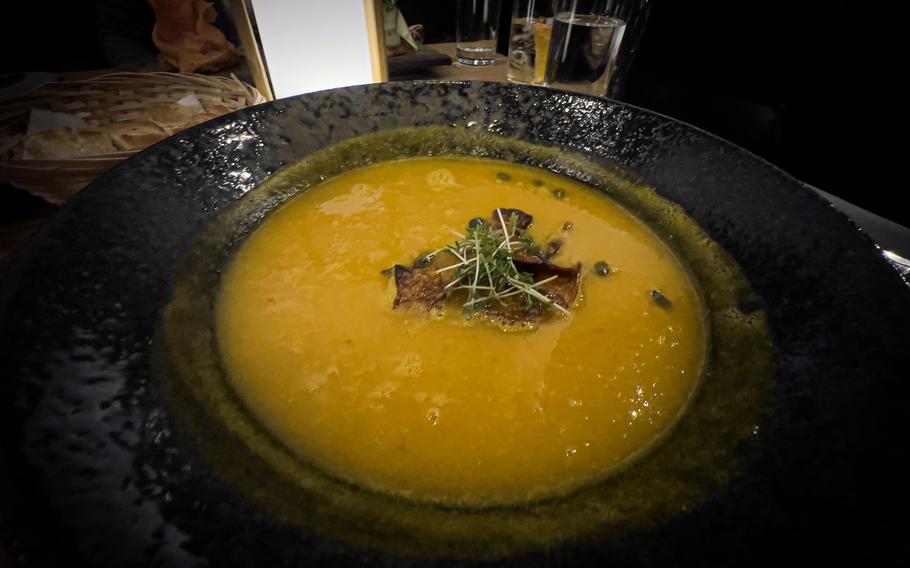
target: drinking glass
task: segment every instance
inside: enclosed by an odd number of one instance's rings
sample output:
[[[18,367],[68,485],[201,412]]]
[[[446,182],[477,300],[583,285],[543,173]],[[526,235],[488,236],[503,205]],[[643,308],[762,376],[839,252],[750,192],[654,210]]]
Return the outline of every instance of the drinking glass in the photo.
[[[500,0],[458,0],[456,12],[457,19],[456,26],[456,59],[460,64],[479,66],[491,65],[494,61],[496,50],[496,39],[498,19],[500,7]]]
[[[632,48],[636,44],[650,8],[650,0],[560,0],[555,11],[550,49],[548,54],[545,77],[545,85],[555,88],[599,96],[606,96],[617,67],[619,56],[631,59],[633,49],[622,48],[630,20],[634,22]]]
[[[542,84],[544,79],[553,21],[553,0],[514,0],[510,27],[508,81],[527,84]]]

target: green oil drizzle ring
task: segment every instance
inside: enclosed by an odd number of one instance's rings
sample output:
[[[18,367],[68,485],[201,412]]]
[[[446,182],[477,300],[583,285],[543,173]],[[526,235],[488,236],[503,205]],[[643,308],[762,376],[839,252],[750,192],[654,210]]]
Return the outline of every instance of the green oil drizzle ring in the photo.
[[[445,126],[387,131],[342,142],[311,155],[275,175],[221,213],[200,235],[179,265],[170,302],[165,311],[158,338],[160,373],[167,404],[181,427],[217,473],[274,516],[296,525],[303,531],[398,556],[488,560],[588,540],[608,540],[636,531],[658,526],[706,501],[747,465],[755,443],[755,429],[763,420],[773,385],[772,340],[764,311],[744,312],[738,308],[756,297],[736,263],[677,206],[615,171],[563,151],[479,132]],[[594,187],[637,215],[676,252],[700,287],[710,339],[707,362],[701,385],[675,427],[636,461],[605,479],[564,496],[522,506],[466,509],[422,503],[368,491],[331,477],[296,457],[261,426],[231,389],[222,368],[213,324],[221,271],[242,242],[271,211],[295,195],[347,170],[380,162],[418,156],[462,156],[495,159],[549,170]]]

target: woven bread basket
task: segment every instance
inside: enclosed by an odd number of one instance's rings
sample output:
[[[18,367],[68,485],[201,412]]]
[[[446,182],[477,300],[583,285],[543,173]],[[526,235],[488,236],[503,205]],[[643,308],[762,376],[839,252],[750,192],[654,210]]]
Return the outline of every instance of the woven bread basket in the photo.
[[[233,77],[158,72],[154,73],[115,73],[88,80],[51,83],[40,87],[27,96],[4,102],[0,107],[0,179],[54,203],[62,203],[84,187],[94,178],[141,150],[150,143],[206,120],[265,101],[259,91]],[[29,156],[26,149],[29,138],[26,133],[32,108],[76,116],[86,124],[85,131],[95,133],[119,132],[131,125],[144,124],[160,130],[155,136],[131,137],[132,143],[126,145],[109,143],[104,147],[110,151],[96,152],[87,146],[74,156],[61,157]],[[149,118],[150,109],[185,108],[174,105],[189,95],[195,95],[199,106],[191,107],[197,112],[174,119],[164,125]],[[80,130],[66,131],[73,136]]]

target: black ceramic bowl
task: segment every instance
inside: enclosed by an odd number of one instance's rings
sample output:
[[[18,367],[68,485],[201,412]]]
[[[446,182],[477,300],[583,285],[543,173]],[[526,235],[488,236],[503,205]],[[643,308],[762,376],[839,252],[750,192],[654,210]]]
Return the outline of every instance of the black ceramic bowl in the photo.
[[[177,264],[200,231],[224,209],[281,168],[335,142],[398,127],[438,125],[481,131],[563,149],[634,176],[683,209],[737,261],[761,299],[774,337],[775,387],[749,463],[699,506],[647,527],[568,542],[497,559],[502,564],[542,565],[557,564],[736,565],[845,559],[868,564],[888,558],[898,547],[901,527],[891,519],[906,499],[902,453],[907,373],[900,367],[909,343],[910,290],[872,242],[846,218],[798,181],[743,150],[679,122],[623,104],[542,89],[493,84],[413,82],[349,88],[264,104],[215,120],[156,145],[97,180],[58,214],[9,270],[0,292],[0,441],[0,538],[22,565],[171,565],[432,564],[460,556],[442,549],[436,554],[403,556],[306,531],[269,513],[226,482],[185,436],[162,395],[155,340],[163,306],[168,302]]]

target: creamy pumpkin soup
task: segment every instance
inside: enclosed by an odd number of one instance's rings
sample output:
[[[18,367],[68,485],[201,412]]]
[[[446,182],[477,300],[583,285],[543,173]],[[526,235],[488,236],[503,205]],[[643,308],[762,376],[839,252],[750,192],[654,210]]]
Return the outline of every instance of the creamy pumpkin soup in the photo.
[[[601,194],[570,179],[541,170],[490,160],[462,158],[415,158],[368,166],[341,175],[297,196],[270,215],[242,245],[223,276],[216,313],[217,340],[231,385],[253,415],[289,449],[329,474],[367,488],[419,500],[469,505],[510,504],[561,494],[605,476],[652,445],[679,418],[698,383],[705,361],[707,335],[699,293],[685,270],[668,247],[639,220]]]

